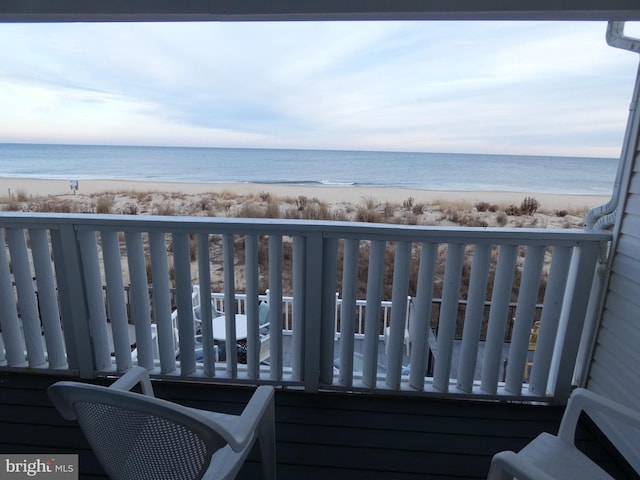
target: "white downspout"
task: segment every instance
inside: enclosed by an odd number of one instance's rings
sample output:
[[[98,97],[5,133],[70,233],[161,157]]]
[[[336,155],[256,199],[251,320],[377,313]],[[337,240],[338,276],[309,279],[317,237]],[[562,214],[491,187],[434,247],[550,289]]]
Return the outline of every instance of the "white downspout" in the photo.
[[[638,105],[640,93],[640,70],[637,76],[631,103],[629,117],[625,133],[621,155],[621,159],[619,163],[613,188],[612,196],[608,203],[594,208],[587,213],[584,224],[586,230],[604,230],[614,225],[616,216],[615,212],[619,202],[621,190],[621,186],[624,176],[626,165],[632,161],[633,154],[630,159],[631,146],[635,147],[636,121],[635,112]],[[640,39],[631,38],[624,35],[624,22],[608,22],[606,37],[607,44],[613,47],[635,52],[640,54]]]

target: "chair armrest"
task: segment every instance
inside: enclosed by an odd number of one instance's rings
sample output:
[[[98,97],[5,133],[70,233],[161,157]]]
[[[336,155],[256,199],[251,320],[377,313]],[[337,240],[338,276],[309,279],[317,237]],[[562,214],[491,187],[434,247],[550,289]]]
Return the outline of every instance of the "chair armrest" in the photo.
[[[487,479],[490,480],[503,480],[505,477],[501,474],[504,472],[509,474],[509,478],[515,477],[519,480],[554,480],[553,478],[541,470],[534,464],[521,456],[511,451],[502,451],[493,456],[489,473]]]
[[[270,386],[259,386],[255,391],[242,413],[234,424],[230,432],[233,436],[237,444],[230,443],[234,450],[241,448],[251,439],[263,418],[272,416],[274,407],[274,389]],[[269,415],[264,415],[269,413],[268,410],[272,410]]]
[[[593,414],[604,414],[612,419],[624,422],[626,425],[640,429],[640,412],[636,411],[610,399],[583,388],[577,388],[572,394],[570,398],[559,428],[558,437],[567,442],[573,443],[574,439],[577,422],[581,412],[584,411],[595,421]]]
[[[130,390],[139,383],[141,384],[143,394],[154,397],[154,394],[149,375],[147,370],[138,366],[134,366],[112,384],[108,387],[110,388],[120,390]]]

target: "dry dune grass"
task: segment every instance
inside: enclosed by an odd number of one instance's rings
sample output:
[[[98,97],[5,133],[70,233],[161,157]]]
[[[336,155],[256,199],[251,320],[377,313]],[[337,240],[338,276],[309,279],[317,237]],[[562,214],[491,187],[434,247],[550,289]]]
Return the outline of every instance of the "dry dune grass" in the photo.
[[[563,228],[580,228],[587,208],[547,209],[532,197],[525,197],[520,205],[476,203],[438,199],[429,204],[415,202],[410,196],[401,203],[382,202],[373,196],[363,196],[358,203],[339,202],[331,203],[302,195],[293,196],[281,196],[266,192],[241,195],[230,190],[196,195],[179,192],[158,192],[127,189],[86,195],[35,196],[21,190],[10,196],[0,197],[0,210],[8,211],[145,215],[156,215],[171,216],[176,215],[255,218],[279,218],[347,221],[434,226]]]

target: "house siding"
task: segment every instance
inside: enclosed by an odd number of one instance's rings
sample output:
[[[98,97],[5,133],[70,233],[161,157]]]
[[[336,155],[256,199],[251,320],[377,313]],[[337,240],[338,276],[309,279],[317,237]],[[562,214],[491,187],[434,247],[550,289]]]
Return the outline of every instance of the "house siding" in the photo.
[[[278,479],[351,479],[486,478],[492,455],[501,450],[518,450],[542,431],[556,433],[564,409],[560,406],[436,399],[403,396],[343,393],[308,393],[285,389],[276,391],[276,430]],[[80,479],[106,478],[77,424],[63,420],[45,395],[48,386],[63,378],[50,375],[0,372],[0,453],[79,453]],[[239,414],[254,389],[195,383],[162,381],[153,383],[157,396],[186,405]],[[578,430],[578,445],[616,478],[631,478],[590,424],[582,422]],[[253,451],[238,478],[243,479],[261,478],[258,452]],[[93,383],[110,383],[103,379]]]
[[[622,214],[616,227],[618,233],[612,254],[610,274],[600,323],[590,367],[587,383],[589,389],[618,401],[636,410],[640,404],[640,376],[638,369],[640,358],[640,156],[636,142],[635,154],[629,171],[628,184],[629,188],[623,198]],[[640,442],[640,434],[621,425],[605,424],[604,431],[616,439],[616,444],[621,451],[631,454]],[[640,460],[636,460],[635,468],[640,470]]]

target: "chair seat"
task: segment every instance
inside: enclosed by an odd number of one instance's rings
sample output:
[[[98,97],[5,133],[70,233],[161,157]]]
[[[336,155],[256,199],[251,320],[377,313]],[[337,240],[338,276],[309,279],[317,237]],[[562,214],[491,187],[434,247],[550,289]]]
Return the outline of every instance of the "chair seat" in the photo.
[[[597,465],[573,446],[548,433],[542,433],[531,442],[518,453],[553,478],[568,480],[581,480],[585,479],[594,480],[613,480],[610,476]]]

